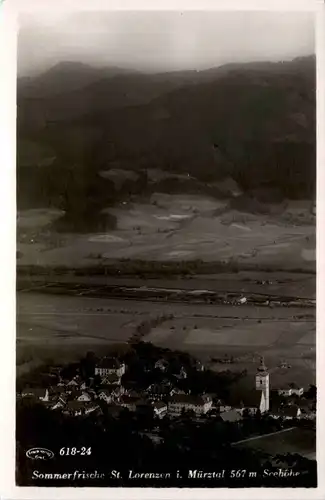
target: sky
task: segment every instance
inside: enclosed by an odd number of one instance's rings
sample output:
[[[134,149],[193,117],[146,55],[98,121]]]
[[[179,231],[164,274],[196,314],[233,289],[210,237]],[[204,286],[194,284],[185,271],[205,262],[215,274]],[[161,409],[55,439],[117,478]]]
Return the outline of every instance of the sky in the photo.
[[[116,66],[145,71],[170,71],[186,69],[206,69],[230,62],[269,61],[285,60],[314,53],[314,14],[307,12],[237,12],[222,12],[218,11],[206,12],[180,12],[174,11],[148,12],[89,12],[57,13],[45,10],[20,14],[20,28],[18,40],[18,76],[26,76],[41,72],[62,61],[76,61],[98,66]]]

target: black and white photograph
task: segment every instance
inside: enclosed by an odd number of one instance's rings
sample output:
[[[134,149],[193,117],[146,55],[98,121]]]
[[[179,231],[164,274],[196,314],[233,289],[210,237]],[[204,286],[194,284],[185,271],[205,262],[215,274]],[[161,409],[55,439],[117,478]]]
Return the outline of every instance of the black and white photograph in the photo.
[[[315,11],[219,10],[77,10],[71,11],[32,10],[19,13],[17,50],[16,195],[16,297],[15,482],[19,487],[175,488],[317,488],[316,432],[317,398],[316,363],[316,60]]]

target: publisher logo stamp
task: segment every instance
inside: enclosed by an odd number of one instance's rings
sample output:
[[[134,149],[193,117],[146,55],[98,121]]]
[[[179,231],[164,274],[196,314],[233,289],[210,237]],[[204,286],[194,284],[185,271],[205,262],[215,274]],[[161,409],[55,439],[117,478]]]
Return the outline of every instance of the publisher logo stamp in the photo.
[[[36,460],[46,460],[51,459],[54,457],[54,453],[50,450],[43,448],[36,447],[36,448],[29,449],[26,453],[26,455],[29,459]]]

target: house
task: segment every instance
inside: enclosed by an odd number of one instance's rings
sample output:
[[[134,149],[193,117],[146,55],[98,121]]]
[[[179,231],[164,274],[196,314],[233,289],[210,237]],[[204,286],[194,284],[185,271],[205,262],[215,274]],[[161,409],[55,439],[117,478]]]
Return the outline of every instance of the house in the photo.
[[[162,418],[167,414],[167,410],[168,408],[167,404],[161,401],[158,401],[153,403],[153,407],[154,415],[158,417],[158,418]]]
[[[230,405],[227,405],[225,402],[221,401],[220,401],[216,403],[215,402],[214,407],[221,413],[226,412],[231,410],[232,409]]]
[[[251,415],[255,414],[259,411],[264,414],[265,410],[265,396],[263,391],[262,391],[252,389],[241,392],[235,392],[231,393],[229,399],[229,403],[231,407],[242,415],[245,410]]]
[[[47,402],[49,401],[49,390],[46,388],[25,388],[21,393],[22,398],[23,397],[30,397],[38,399],[42,401]]]
[[[169,397],[168,402],[168,413],[172,416],[176,416],[180,415],[184,411],[194,411],[195,414],[198,415],[206,414],[212,407],[212,401],[210,397],[204,395],[200,396],[195,396],[183,394],[176,394]]]
[[[222,400],[214,395],[214,396],[210,394],[210,397],[211,395],[213,401],[213,405],[212,408],[217,410],[220,413],[231,410],[232,409],[231,406],[226,404],[225,401]]]
[[[98,389],[97,395],[98,394],[103,391],[109,392],[110,393],[112,398],[115,399],[119,399],[125,392],[125,390],[123,386],[107,385],[101,385]]]
[[[286,397],[294,395],[301,397],[302,396],[304,392],[304,388],[300,386],[293,382],[293,383],[286,384],[278,388],[278,394]]]
[[[120,405],[126,408],[130,411],[134,411],[135,412],[137,408],[137,404],[142,401],[141,400],[141,399],[137,397],[127,396],[129,395],[123,395],[120,399]]]
[[[79,381],[74,378],[72,379],[68,382],[67,382],[66,386],[69,387],[73,388],[75,387],[79,387],[80,384]]]
[[[53,410],[60,409],[64,408],[67,402],[65,395],[61,395],[59,396],[55,396],[50,400],[51,404],[51,409]]]
[[[124,394],[131,397],[135,398],[142,399],[144,395],[143,393],[139,391],[135,391],[134,389],[130,389],[132,390],[125,391]]]
[[[299,385],[298,386],[295,382],[291,382],[290,387],[291,387],[292,395],[301,397],[302,396],[304,392],[304,388]]]
[[[234,410],[230,410],[220,413],[220,415],[221,419],[225,422],[237,422],[241,420],[242,420],[242,416],[238,411]]]
[[[165,399],[174,394],[175,390],[172,387],[170,383],[162,383],[160,384],[153,384],[149,386],[146,392],[150,398],[160,400]]]
[[[280,408],[277,410],[272,410],[270,414],[273,418],[277,419],[281,418],[285,420],[291,420],[295,418],[299,418],[301,416],[301,412],[300,408],[296,405],[289,405]]]
[[[175,394],[189,394],[191,393],[190,389],[186,391],[176,387],[172,389],[172,395]]]
[[[113,399],[113,397],[112,393],[113,393],[112,389],[100,389],[98,394],[98,398],[104,401],[106,401],[106,403],[111,403]]]
[[[107,375],[102,379],[101,384],[106,385],[120,385],[121,383],[121,377],[119,376],[115,373],[111,373]]]
[[[72,416],[79,416],[84,414],[85,412],[85,405],[83,402],[77,401],[68,401],[66,405],[63,410],[63,412]]]
[[[122,376],[125,372],[125,364],[120,362],[119,360],[115,358],[105,357],[99,362],[95,368],[95,375],[98,375],[102,377],[111,374],[115,374],[119,377],[123,377]]]
[[[282,386],[277,390],[279,396],[280,395],[286,397],[288,397],[292,395],[292,388],[288,385],[290,384],[286,384]]]
[[[221,403],[219,406],[216,406],[216,409],[217,407],[220,413],[227,412],[231,410],[231,406]]]
[[[86,402],[88,402],[92,400],[91,394],[88,394],[90,393],[84,391],[77,399],[77,401]]]

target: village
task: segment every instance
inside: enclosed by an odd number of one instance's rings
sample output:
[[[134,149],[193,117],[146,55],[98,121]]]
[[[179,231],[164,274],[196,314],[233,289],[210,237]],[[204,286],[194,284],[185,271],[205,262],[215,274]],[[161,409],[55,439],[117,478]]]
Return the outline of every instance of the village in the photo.
[[[72,417],[98,416],[105,413],[117,418],[127,410],[132,413],[150,415],[158,421],[167,417],[173,419],[186,415],[195,420],[217,419],[226,422],[239,422],[244,418],[266,416],[281,422],[303,420],[316,421],[316,386],[302,387],[293,381],[280,387],[273,387],[272,378],[262,357],[256,367],[255,375],[234,377],[231,384],[226,378],[227,389],[223,390],[222,381],[214,387],[214,380],[218,381],[218,376],[214,374],[199,361],[185,354],[176,357],[148,343],[137,343],[145,353],[135,362],[133,358],[129,365],[124,356],[114,355],[99,357],[90,352],[78,363],[74,363],[68,366],[50,366],[31,381],[27,380],[24,387],[17,387],[17,400],[34,403],[40,403],[50,410]],[[228,378],[231,372],[226,371]]]

